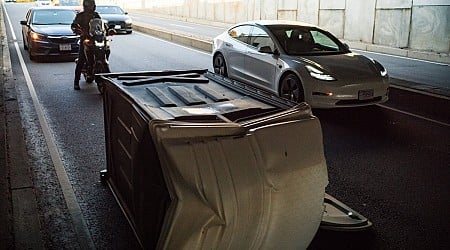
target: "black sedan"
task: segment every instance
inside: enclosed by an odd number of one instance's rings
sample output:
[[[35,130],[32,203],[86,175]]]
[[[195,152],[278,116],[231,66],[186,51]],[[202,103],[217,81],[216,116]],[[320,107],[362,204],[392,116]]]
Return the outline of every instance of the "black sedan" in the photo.
[[[58,57],[65,56],[75,57],[78,56],[79,46],[79,37],[73,33],[70,26],[74,19],[76,14],[77,13],[73,10],[61,7],[34,7],[29,9],[26,15],[26,20],[20,21],[22,28],[22,34],[24,49],[28,50],[31,61],[39,57],[47,57],[54,56]]]
[[[123,9],[116,5],[97,5],[96,10],[99,14],[103,20],[107,21],[107,24],[110,29],[113,29],[119,32],[125,32],[128,34],[132,33],[132,20],[128,15],[128,13],[123,10]]]

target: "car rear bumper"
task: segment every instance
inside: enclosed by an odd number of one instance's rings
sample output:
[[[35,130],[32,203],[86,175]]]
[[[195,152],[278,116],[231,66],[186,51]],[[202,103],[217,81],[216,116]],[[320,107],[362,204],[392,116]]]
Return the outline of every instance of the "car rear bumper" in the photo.
[[[132,24],[127,24],[124,22],[108,22],[108,27],[109,29],[113,29],[117,31],[118,32],[126,32],[128,33],[132,31]]]

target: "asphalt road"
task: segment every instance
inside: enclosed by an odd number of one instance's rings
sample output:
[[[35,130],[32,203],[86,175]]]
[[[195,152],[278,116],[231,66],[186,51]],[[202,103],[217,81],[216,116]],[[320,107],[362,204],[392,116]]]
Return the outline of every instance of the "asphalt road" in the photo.
[[[378,106],[351,109],[313,110],[322,122],[325,149],[330,181],[327,192],[369,218],[374,224],[373,229],[365,232],[333,232],[319,231],[310,247],[316,249],[449,249],[450,201],[450,126],[410,115],[411,109],[406,114]],[[22,69],[14,46],[10,46],[12,65],[33,172],[39,200],[40,216],[45,235],[46,247],[50,249],[72,248],[77,237],[49,153],[31,98],[24,72],[28,72],[56,145],[57,150],[74,191],[93,242],[98,249],[137,249],[138,243],[108,188],[100,184],[98,172],[106,167],[105,156],[102,101],[95,85],[81,83],[81,91],[72,90],[74,62],[35,62],[28,59],[21,40],[19,20],[24,19],[27,4],[9,4],[7,8],[26,67]],[[204,68],[212,69],[210,55],[135,32],[130,35],[114,36],[110,60],[112,72]],[[410,106],[421,105],[411,99]],[[444,109],[449,107],[438,106],[434,109]]]

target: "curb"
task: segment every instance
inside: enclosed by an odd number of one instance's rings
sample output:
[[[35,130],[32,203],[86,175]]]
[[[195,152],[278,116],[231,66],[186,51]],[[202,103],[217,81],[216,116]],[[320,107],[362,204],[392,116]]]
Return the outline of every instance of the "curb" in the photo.
[[[136,21],[133,25],[133,29],[140,32],[148,34],[154,36],[180,44],[188,46],[208,52],[212,52],[212,41],[211,41],[190,36],[176,33],[153,26],[141,23],[136,23]]]
[[[19,106],[16,94],[15,84],[12,71],[8,42],[6,32],[5,21],[3,13],[4,7],[2,3],[0,14],[0,29],[2,40],[2,75],[3,81],[2,89],[4,106],[5,130],[5,138],[6,168],[7,172],[5,177],[9,179],[9,195],[8,200],[10,213],[5,213],[10,219],[10,223],[9,232],[12,236],[10,243],[17,249],[44,249],[39,218],[39,213],[35,190],[29,162],[25,139],[22,128]],[[0,211],[3,215],[4,211]]]

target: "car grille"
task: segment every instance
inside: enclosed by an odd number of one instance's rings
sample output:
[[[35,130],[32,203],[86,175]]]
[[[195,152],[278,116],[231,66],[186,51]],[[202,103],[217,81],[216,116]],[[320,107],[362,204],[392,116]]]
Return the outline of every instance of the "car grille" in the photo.
[[[337,102],[336,101],[336,105],[349,105],[366,104],[376,102],[378,102],[382,100],[382,98],[381,96],[366,100],[358,100],[354,99],[350,100],[341,100]]]
[[[62,43],[60,44],[69,43],[76,43],[78,41],[78,37],[76,36],[67,36],[57,37],[49,36],[48,39],[50,42],[55,43]]]

